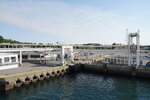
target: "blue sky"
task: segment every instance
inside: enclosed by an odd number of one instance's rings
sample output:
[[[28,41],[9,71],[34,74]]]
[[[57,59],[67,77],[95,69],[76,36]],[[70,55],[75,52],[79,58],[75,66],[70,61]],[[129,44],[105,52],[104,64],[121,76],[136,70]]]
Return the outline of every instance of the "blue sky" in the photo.
[[[61,43],[92,43],[111,44],[115,42],[118,43],[126,43],[126,34],[125,30],[127,29],[131,32],[136,32],[139,28],[141,39],[141,43],[146,45],[150,44],[149,38],[150,34],[150,11],[149,13],[150,5],[149,7],[150,1],[148,0],[0,0],[0,34],[6,38],[12,39],[25,42],[48,43],[56,43],[57,41]]]

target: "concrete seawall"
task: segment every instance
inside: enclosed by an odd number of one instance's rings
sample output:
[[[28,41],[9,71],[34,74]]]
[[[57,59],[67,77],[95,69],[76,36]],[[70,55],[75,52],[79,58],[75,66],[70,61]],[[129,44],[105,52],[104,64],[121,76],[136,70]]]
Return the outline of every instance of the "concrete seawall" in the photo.
[[[143,78],[150,78],[150,67],[137,67],[139,68],[134,67],[130,67],[126,65],[122,65],[108,64],[76,64],[78,65],[71,66],[70,69],[71,72],[81,71],[86,72],[91,72],[105,74],[110,74],[124,76],[132,77]]]
[[[0,90],[3,91],[7,91],[12,89],[15,88],[19,87],[23,85],[27,85],[31,83],[36,83],[34,82],[40,81],[46,79],[52,78],[53,77],[57,77],[61,75],[65,75],[63,74],[67,73],[68,69],[68,66],[59,66],[57,67],[52,67],[44,69],[36,70],[28,72],[19,73],[19,74],[8,75],[0,76]]]
[[[15,73],[17,74],[12,73],[9,75],[0,75],[0,90],[2,91],[6,91],[19,87],[23,85],[27,85],[31,83],[33,83],[47,79],[60,76],[60,75],[64,75],[64,74],[69,72],[71,74],[73,72],[77,72],[75,73],[82,72],[90,72],[104,74],[112,74],[122,76],[134,77],[141,78],[150,78],[150,67],[141,67],[135,68],[137,67],[131,67],[123,65],[106,64],[102,64],[103,63],[99,64],[78,64],[71,66],[66,66],[48,67],[40,69],[37,70],[37,69],[31,71],[25,72]],[[26,67],[25,69],[27,69]]]

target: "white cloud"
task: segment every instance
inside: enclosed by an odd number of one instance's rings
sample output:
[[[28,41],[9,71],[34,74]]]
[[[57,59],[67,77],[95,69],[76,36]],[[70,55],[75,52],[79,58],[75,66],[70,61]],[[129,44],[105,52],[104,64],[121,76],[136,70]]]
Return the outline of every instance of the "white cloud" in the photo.
[[[133,15],[133,17],[120,15],[114,12],[101,10],[100,8],[91,7],[87,6],[77,6],[61,2],[54,2],[50,1],[46,2],[34,1],[36,2],[30,1],[20,1],[16,2],[1,2],[0,5],[0,22],[5,22],[11,24],[17,25],[17,26],[36,30],[45,33],[58,35],[65,39],[68,39],[68,41],[73,41],[74,43],[85,42],[83,43],[90,42],[97,42],[107,44],[105,43],[120,42],[126,42],[124,41],[125,35],[125,30],[129,25],[131,29],[136,29],[135,31],[137,30],[135,26],[134,21],[136,22],[136,20]]]

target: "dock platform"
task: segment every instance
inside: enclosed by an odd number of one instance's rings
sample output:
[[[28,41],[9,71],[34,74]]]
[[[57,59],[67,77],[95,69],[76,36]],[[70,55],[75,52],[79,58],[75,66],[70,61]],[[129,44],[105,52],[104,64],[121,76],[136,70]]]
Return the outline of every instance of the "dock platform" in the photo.
[[[113,75],[112,74],[120,76],[126,76],[130,77],[143,78],[150,79],[150,67],[142,66],[138,67],[125,65],[113,64],[108,64],[100,63],[98,64],[77,64],[73,66],[70,67],[70,71],[77,72],[77,71],[90,72],[105,74],[109,74]]]
[[[2,91],[6,91],[14,88],[15,87],[19,87],[24,84],[24,85],[29,84],[33,82],[33,83],[38,81],[41,80],[47,79],[51,77],[62,75],[67,72],[68,66],[54,66],[38,64],[29,63],[25,62],[27,63],[23,63],[23,65],[17,68],[12,69],[2,70],[0,72],[0,90]]]

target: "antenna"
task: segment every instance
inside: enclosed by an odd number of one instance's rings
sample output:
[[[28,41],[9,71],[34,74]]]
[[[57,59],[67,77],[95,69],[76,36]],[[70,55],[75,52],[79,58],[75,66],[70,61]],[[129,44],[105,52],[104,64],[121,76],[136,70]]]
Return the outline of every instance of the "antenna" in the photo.
[[[123,40],[126,41],[128,43],[127,39],[128,41],[128,29],[126,29],[126,38]]]
[[[140,30],[138,28],[138,34],[140,37]]]
[[[140,33],[140,30],[138,28],[138,33]]]
[[[126,33],[128,34],[128,29],[126,29]]]

